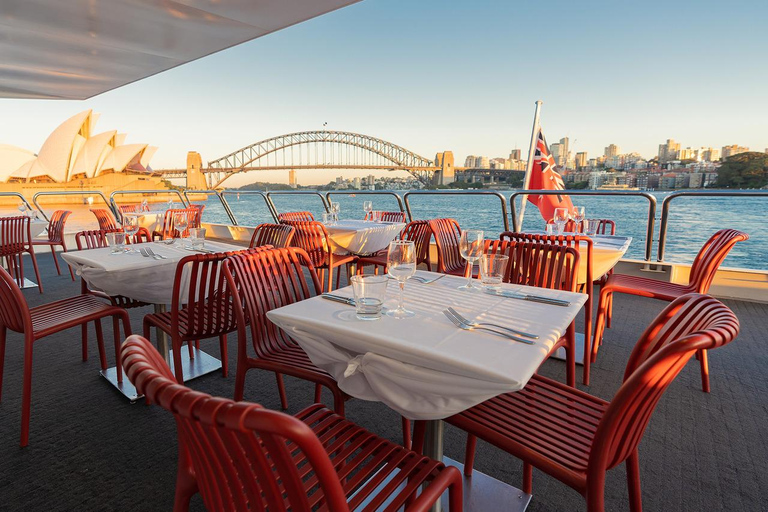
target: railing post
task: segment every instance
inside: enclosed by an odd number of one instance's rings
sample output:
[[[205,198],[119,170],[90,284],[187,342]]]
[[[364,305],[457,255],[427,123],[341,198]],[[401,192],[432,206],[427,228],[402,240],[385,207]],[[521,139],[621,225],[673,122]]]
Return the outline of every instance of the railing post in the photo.
[[[500,193],[496,191],[485,190],[457,191],[448,191],[409,191],[404,194],[403,198],[408,217],[411,221],[413,218],[409,198],[412,195],[467,195],[490,196],[495,196],[499,198],[501,203],[503,219],[503,226],[505,231],[509,231],[509,218],[506,203],[506,198]]]

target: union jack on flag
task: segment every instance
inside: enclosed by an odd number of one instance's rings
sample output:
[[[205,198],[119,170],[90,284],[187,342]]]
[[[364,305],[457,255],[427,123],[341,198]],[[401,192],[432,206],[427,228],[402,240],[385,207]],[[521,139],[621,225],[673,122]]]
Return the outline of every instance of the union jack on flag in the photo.
[[[555,169],[555,162],[549,151],[546,141],[540,128],[539,130],[534,155],[534,161],[528,188],[532,190],[565,190],[564,182],[561,175]],[[557,194],[555,195],[529,195],[528,200],[537,206],[544,220],[548,221],[553,218],[555,208],[567,208],[572,212],[573,206],[569,196]]]

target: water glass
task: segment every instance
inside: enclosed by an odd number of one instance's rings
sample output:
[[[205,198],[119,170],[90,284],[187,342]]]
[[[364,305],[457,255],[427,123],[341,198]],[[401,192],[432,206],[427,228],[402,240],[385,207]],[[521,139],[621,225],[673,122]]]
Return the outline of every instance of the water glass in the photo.
[[[504,278],[509,258],[506,254],[485,254],[480,259],[480,275],[482,284],[488,289],[499,290]]]
[[[474,266],[474,262],[478,260],[483,254],[484,238],[484,232],[481,230],[462,230],[461,237],[459,243],[459,248],[461,256],[467,261],[471,268]],[[478,288],[473,285],[472,280],[472,271],[470,271],[466,284],[459,287],[458,289],[468,291],[478,291]]]
[[[138,216],[135,214],[124,214],[123,217],[123,230],[125,234],[125,243],[131,243],[133,240],[133,236],[137,233],[139,229]],[[128,252],[133,252],[129,250]]]
[[[365,213],[365,218],[366,220],[370,220],[370,215],[373,209],[372,202],[373,201],[364,201],[363,204],[363,209]]]
[[[586,234],[591,237],[596,235],[599,228],[600,223],[600,219],[587,219],[586,222]]]
[[[188,218],[186,213],[182,212],[174,214],[174,229],[178,231],[179,235],[179,238],[183,239],[188,226]]]
[[[111,246],[111,254],[120,254],[125,252],[125,242],[126,236],[124,232],[112,232],[106,234],[107,243],[110,248]]]
[[[556,208],[554,212],[554,222],[557,228],[557,235],[561,235],[564,233],[564,229],[569,219],[569,213],[567,208]]]
[[[356,316],[359,320],[370,321],[377,320],[381,318],[382,305],[385,299],[387,286],[389,279],[386,275],[373,275],[367,276],[359,275],[355,275],[350,278],[352,284],[356,310]]]
[[[189,231],[191,248],[194,250],[200,250],[204,249],[205,243],[206,232],[206,228],[191,228]]]
[[[327,226],[332,224],[332,214],[327,212],[323,212],[322,215],[322,223]]]
[[[339,218],[340,210],[340,203],[338,202],[330,202],[330,208],[331,212],[333,215],[333,220],[334,224],[338,222]]]
[[[582,232],[582,225],[585,219],[585,207],[574,207],[572,215],[573,220],[575,224],[575,229],[573,230],[577,233]]]
[[[406,281],[415,274],[416,268],[416,251],[414,242],[406,240],[395,240],[390,243],[387,258],[387,262],[388,274],[398,281],[400,289],[399,294],[399,303],[397,309],[388,311],[387,315],[400,319],[415,316],[414,312],[405,309],[404,304],[404,286]]]
[[[555,225],[552,223],[547,223],[545,227],[545,231],[546,235],[550,236],[555,235]]]

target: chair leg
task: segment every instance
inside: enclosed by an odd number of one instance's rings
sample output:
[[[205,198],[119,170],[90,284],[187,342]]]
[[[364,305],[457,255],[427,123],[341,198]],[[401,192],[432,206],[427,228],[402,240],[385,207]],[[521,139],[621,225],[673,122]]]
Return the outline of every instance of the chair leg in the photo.
[[[188,342],[187,340],[187,345],[189,357],[190,359],[194,359],[194,351],[195,341],[193,340],[189,340]]]
[[[332,389],[334,400],[334,412],[340,416],[345,418],[345,399],[340,389],[336,388],[337,389]]]
[[[413,426],[412,450],[420,454],[423,454],[423,448],[425,436],[426,426],[426,422],[422,420],[414,420]]]
[[[43,294],[43,288],[36,257],[33,251],[30,250],[30,254],[34,270],[38,283],[39,293]],[[22,275],[23,277],[23,272]]]
[[[700,350],[697,355],[700,363],[701,373],[702,388],[703,392],[708,393],[710,392],[709,367],[708,369],[708,354],[707,350]]]
[[[220,352],[222,361],[222,373],[225,378],[228,376],[228,357],[227,334],[219,335],[220,348]]]
[[[23,377],[22,406],[22,423],[20,443],[21,447],[27,447],[29,440],[30,409],[31,405],[31,386],[32,370],[33,340],[28,337],[25,341],[24,370]]]
[[[196,480],[189,467],[190,463],[188,457],[180,453],[178,463],[177,475],[174,502],[173,512],[188,512],[191,499],[199,490]]]
[[[49,245],[52,253],[52,257],[54,261],[56,270],[58,275],[61,275],[61,273],[57,257],[56,258],[56,253],[53,245]]]
[[[75,281],[75,276],[73,270],[71,266],[67,264],[72,281]],[[67,252],[67,248],[65,243],[62,243],[62,252],[65,253]]]
[[[322,386],[319,384],[315,384],[314,401],[314,403],[322,403]]]
[[[566,361],[567,385],[575,389],[576,387],[575,381],[576,369],[575,356],[576,358],[575,331],[575,327],[572,322],[567,331],[566,356]],[[586,381],[584,385],[588,385],[589,376],[586,361],[589,357],[588,352],[585,356],[585,363],[583,373],[583,379]]]
[[[528,494],[532,494],[532,472],[533,466],[525,461],[523,464],[523,492]]]
[[[4,360],[6,340],[7,329],[4,327],[0,327],[0,400],[2,396],[2,387],[4,368]]]
[[[475,456],[477,439],[475,435],[468,434],[466,445],[465,453],[464,466],[464,475],[468,477],[472,477]]]
[[[244,361],[240,361],[240,358],[238,358],[238,362],[236,370],[235,384],[234,401],[243,401],[245,376],[248,368]]]
[[[119,317],[117,315],[113,315],[113,331],[115,352],[116,368],[117,380],[118,384],[123,382],[123,373],[120,349],[121,342],[120,333]],[[128,334],[126,331],[126,337]]]
[[[582,381],[584,385],[589,385],[590,377],[591,349],[591,344],[595,342],[592,336],[593,318],[593,300],[594,290],[590,283],[587,286],[588,298],[585,304],[585,321],[584,336],[583,359]],[[574,344],[574,362],[575,360],[575,342]],[[575,379],[574,383],[573,387],[575,387]]]
[[[172,338],[172,351],[174,363],[174,374],[178,383],[183,384],[183,369],[181,357],[181,346],[182,342],[180,338],[175,334]]]
[[[412,448],[411,427],[411,421],[402,415],[401,419],[403,434],[403,447],[409,450]]]
[[[331,292],[333,291],[333,270],[329,265],[328,272],[328,278],[326,292],[330,293]]]
[[[94,321],[96,333],[98,350],[99,351],[100,363],[102,371],[105,371],[107,367],[105,348],[104,349],[103,332],[101,322],[101,318]]]
[[[82,361],[85,362],[88,360],[88,328],[87,324],[81,324],[81,333],[82,355]]]
[[[277,386],[282,408],[284,410],[288,410],[288,402],[284,382],[283,375],[279,373],[276,373]]]
[[[599,297],[597,317],[595,324],[591,350],[591,362],[595,362],[598,350],[602,342],[607,312],[608,302],[612,295],[612,291],[602,289]]]
[[[626,466],[629,496],[630,512],[642,512],[642,500],[640,476],[639,459],[637,449],[635,450],[626,461]]]
[[[611,329],[612,325],[612,316],[613,302],[613,298],[612,293],[609,299],[609,300],[607,308],[607,314],[606,327]]]

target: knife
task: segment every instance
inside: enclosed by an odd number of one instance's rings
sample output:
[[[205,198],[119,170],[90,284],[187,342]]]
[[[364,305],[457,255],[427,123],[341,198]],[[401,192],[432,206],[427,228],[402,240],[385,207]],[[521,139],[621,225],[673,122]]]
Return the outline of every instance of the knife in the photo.
[[[515,292],[490,290],[486,289],[485,292],[492,295],[518,299],[547,304],[568,307],[571,303],[568,301],[535,295],[531,295]]]

